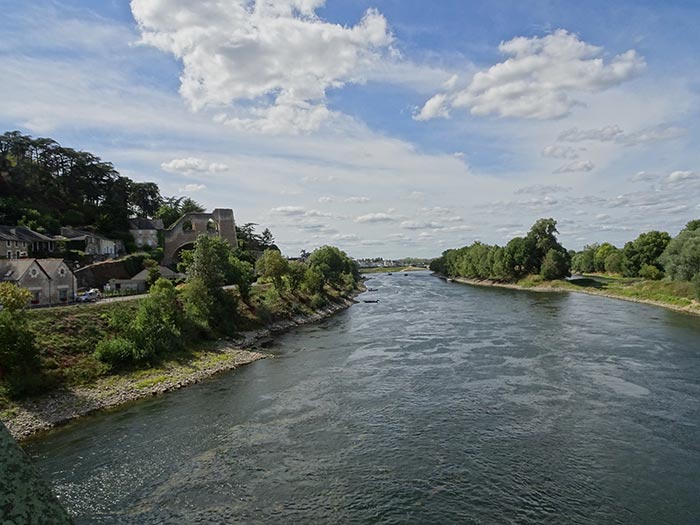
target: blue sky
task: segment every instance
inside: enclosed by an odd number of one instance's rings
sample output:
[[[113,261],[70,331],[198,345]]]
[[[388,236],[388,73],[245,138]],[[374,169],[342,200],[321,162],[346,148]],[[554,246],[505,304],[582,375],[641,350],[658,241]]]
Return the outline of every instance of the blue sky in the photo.
[[[96,153],[133,179],[157,181],[165,195],[190,195],[208,207],[233,207],[240,222],[257,222],[272,229],[284,251],[290,254],[331,242],[355,256],[437,256],[442,250],[479,240],[497,244],[524,233],[538,217],[556,217],[564,244],[575,249],[596,240],[620,244],[651,228],[675,233],[689,220],[700,216],[700,156],[697,138],[700,44],[694,36],[700,17],[698,2],[502,1],[227,0],[192,2],[181,0],[38,0],[30,2],[0,1],[0,71],[0,128],[58,139],[62,144]]]

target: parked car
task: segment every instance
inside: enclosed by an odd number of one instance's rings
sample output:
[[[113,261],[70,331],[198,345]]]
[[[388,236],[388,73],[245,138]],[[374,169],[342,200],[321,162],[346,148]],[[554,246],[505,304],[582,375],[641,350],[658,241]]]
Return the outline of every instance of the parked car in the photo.
[[[76,297],[76,302],[92,302],[96,301],[101,298],[101,294],[99,290],[95,288],[79,293]]]

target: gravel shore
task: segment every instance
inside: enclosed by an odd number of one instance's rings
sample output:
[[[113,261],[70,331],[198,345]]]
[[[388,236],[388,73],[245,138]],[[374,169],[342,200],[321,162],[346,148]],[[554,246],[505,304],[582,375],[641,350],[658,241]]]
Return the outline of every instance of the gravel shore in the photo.
[[[23,401],[2,420],[15,439],[22,440],[35,434],[97,411],[112,408],[139,399],[161,394],[193,384],[215,375],[272,356],[254,349],[257,345],[279,333],[300,325],[317,322],[351,306],[355,301],[344,299],[312,314],[299,316],[272,324],[264,329],[241,333],[235,341],[220,341],[214,349],[204,352],[200,356],[185,364],[172,363],[160,369],[145,370],[136,377],[118,375],[105,377],[91,385],[55,391],[47,395]]]

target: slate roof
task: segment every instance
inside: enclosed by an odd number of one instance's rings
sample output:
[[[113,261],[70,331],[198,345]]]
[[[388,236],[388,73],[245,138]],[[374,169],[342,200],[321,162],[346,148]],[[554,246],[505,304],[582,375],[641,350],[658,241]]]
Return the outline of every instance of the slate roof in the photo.
[[[129,230],[164,230],[163,220],[159,219],[134,218],[129,219]]]

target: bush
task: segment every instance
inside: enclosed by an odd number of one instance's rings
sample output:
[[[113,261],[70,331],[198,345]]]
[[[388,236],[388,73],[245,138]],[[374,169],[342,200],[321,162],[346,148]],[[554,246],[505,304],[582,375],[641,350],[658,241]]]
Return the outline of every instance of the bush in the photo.
[[[643,264],[639,271],[639,277],[648,280],[660,280],[663,276],[663,272],[653,265],[647,264]]]
[[[4,382],[8,394],[13,398],[32,393],[40,386],[39,361],[38,353],[33,336],[26,323],[23,312],[13,312],[3,309],[0,313],[0,381]]]
[[[318,293],[317,293],[312,296],[311,301],[311,306],[314,310],[318,310],[326,306],[327,304],[327,299],[322,295]]]
[[[134,361],[138,353],[137,349],[133,342],[123,337],[118,337],[100,340],[93,355],[99,360],[113,366]]]

